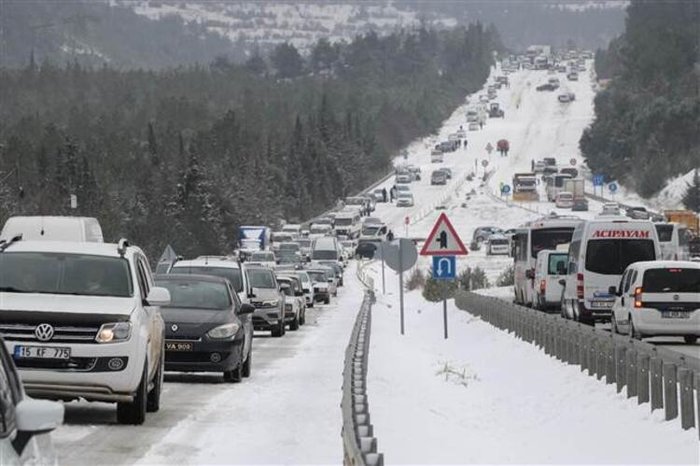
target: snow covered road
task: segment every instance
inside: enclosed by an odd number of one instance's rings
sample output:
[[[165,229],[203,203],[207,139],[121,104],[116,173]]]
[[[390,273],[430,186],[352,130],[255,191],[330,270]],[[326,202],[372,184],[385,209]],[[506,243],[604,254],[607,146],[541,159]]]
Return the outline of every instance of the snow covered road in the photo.
[[[342,460],[341,426],[342,422],[340,406],[344,353],[356,315],[363,298],[362,288],[355,275],[355,266],[351,265],[345,274],[346,286],[339,289],[339,297],[328,306],[318,306],[307,310],[307,324],[281,338],[271,338],[264,334],[255,335],[252,376],[239,384],[225,384],[219,374],[167,374],[160,412],[148,417],[142,426],[117,426],[114,406],[94,403],[70,403],[66,405],[66,423],[52,435],[62,465],[133,464],[337,464]]]

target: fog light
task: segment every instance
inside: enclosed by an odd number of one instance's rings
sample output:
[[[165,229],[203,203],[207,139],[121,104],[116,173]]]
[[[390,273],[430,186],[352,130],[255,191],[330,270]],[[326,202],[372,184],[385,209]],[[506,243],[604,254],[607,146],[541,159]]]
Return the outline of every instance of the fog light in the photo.
[[[220,362],[222,358],[220,353],[215,352],[210,354],[210,361],[214,363],[216,363]]]
[[[108,366],[110,370],[117,371],[121,370],[124,366],[124,362],[122,358],[111,358],[108,362]]]

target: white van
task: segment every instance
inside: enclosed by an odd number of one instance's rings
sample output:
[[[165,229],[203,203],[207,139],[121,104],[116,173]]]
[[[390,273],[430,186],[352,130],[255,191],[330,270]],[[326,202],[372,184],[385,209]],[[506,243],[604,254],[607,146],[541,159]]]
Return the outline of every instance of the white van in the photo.
[[[287,224],[282,227],[281,232],[287,233],[291,234],[294,239],[295,240],[300,238],[301,236],[302,226],[298,224]]]
[[[689,260],[689,232],[686,226],[673,222],[667,223],[655,223],[660,246],[662,260]]]
[[[563,282],[565,288],[563,294],[562,313],[564,317],[592,324],[596,321],[609,321],[615,298],[609,291],[610,287],[618,284],[623,273],[629,265],[636,262],[657,260],[660,256],[660,249],[656,229],[653,223],[647,220],[636,220],[617,218],[601,218],[587,221],[579,225],[574,232],[569,249],[567,264],[567,274]]]
[[[14,216],[7,220],[0,234],[0,240],[8,240],[21,234],[24,241],[33,240],[80,242],[104,242],[102,230],[97,219],[90,217],[52,216]]]
[[[342,251],[342,247],[336,237],[321,237],[323,238],[318,238],[313,241],[310,259],[312,261],[330,261],[328,260],[338,261],[338,265],[345,266]]]
[[[677,261],[654,261],[632,263],[625,271],[617,286],[611,286],[609,291],[616,296],[611,324],[613,333],[625,333],[636,339],[654,336],[683,336],[687,344],[695,344],[700,334],[700,264],[695,262]]]
[[[543,250],[538,253],[535,266],[534,291],[533,307],[542,310],[559,310],[561,305],[561,301],[563,286],[558,282],[565,276],[568,252],[551,250]]]
[[[335,218],[334,228],[336,235],[343,235],[350,239],[354,239],[360,237],[361,227],[361,215],[354,209],[352,210],[344,210],[338,213]]]

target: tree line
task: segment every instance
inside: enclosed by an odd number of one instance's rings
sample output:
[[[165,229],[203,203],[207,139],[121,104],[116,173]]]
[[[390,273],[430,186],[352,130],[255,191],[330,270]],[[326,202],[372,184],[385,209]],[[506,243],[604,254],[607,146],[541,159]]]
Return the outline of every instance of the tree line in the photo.
[[[354,193],[386,174],[397,151],[414,139],[434,132],[467,94],[483,86],[493,60],[492,51],[501,47],[496,33],[478,24],[447,31],[424,29],[398,32],[382,37],[372,33],[356,37],[352,42],[336,44],[320,41],[308,57],[301,57],[291,44],[281,44],[268,56],[254,55],[241,66],[220,58],[208,66],[192,66],[157,71],[116,69],[106,66],[92,69],[74,63],[64,66],[31,61],[23,70],[0,69],[0,219],[19,214],[97,216],[109,241],[125,236],[155,256],[169,243],[182,255],[229,253],[235,243],[237,226],[244,224],[278,224],[281,219],[300,222],[332,206],[337,199]],[[70,209],[70,194],[77,195],[78,209]]]
[[[700,53],[700,36],[697,31],[700,20],[700,7],[698,2],[676,1],[657,2],[633,0],[628,8],[625,33],[613,42],[607,50],[598,52],[596,56],[596,68],[600,76],[613,78],[610,86],[598,94],[595,100],[596,121],[582,135],[579,145],[593,172],[605,174],[609,179],[617,179],[646,197],[652,196],[665,186],[669,179],[700,166],[700,94],[698,84],[697,58]]]

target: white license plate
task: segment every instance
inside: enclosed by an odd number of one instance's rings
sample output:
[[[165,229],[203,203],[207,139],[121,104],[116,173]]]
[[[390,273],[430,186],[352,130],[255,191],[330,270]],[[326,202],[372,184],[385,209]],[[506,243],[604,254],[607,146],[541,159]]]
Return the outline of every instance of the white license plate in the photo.
[[[662,318],[663,318],[686,319],[690,317],[690,313],[689,312],[679,311],[666,311],[661,314]]]
[[[594,308],[605,309],[612,308],[613,304],[613,302],[609,302],[599,301],[598,302],[594,301],[591,304],[593,309]]]
[[[71,355],[71,348],[67,347],[29,346],[15,346],[14,351],[14,358],[28,358],[51,359],[70,359]]]

